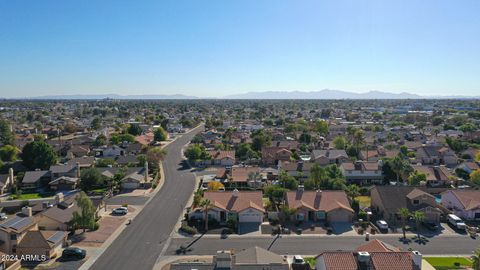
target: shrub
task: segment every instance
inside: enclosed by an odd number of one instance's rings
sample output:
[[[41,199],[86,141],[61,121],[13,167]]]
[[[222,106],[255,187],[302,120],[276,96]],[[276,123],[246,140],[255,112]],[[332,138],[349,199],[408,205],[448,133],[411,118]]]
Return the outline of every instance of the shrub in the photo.
[[[126,203],[122,204],[122,207],[128,207],[128,205],[129,204]]]
[[[197,234],[198,232],[196,228],[186,225],[182,225],[180,229],[180,231],[181,231],[188,234],[193,235]]]

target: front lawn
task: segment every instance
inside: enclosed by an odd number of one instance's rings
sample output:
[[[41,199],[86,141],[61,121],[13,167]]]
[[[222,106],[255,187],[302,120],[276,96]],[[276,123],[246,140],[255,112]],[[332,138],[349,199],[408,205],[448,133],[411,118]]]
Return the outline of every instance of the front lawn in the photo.
[[[15,194],[10,196],[12,200],[25,200],[38,199],[50,197],[54,196],[50,193],[23,193],[18,196]]]
[[[466,266],[471,267],[472,263],[470,259],[463,257],[425,257],[424,259],[429,263],[436,269],[439,270],[458,269],[462,269],[462,266]]]
[[[360,208],[366,208],[371,206],[371,198],[368,196],[357,196],[356,198],[355,196],[355,201],[356,199],[359,203]]]

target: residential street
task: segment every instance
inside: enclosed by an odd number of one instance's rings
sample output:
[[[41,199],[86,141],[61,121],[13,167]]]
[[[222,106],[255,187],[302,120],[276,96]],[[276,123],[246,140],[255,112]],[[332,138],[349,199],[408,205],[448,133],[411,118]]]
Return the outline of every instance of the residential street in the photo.
[[[188,143],[195,134],[203,130],[202,126],[179,138],[166,147],[168,154],[163,164],[165,171],[165,182],[162,188],[136,217],[132,222],[105,251],[90,269],[134,269],[138,270],[147,269],[151,270],[157,259],[161,253],[187,201],[191,195],[194,189],[194,177],[186,167],[182,166],[181,150],[184,145]]]
[[[201,238],[189,247],[190,251],[185,255],[211,255],[215,254],[217,250],[245,249],[253,246],[257,246],[268,249],[279,254],[288,254],[317,255],[323,251],[330,250],[353,250],[360,245],[365,243],[364,237],[354,236],[324,236],[320,237],[310,236],[285,236],[275,240],[275,237],[233,237],[225,239],[215,238],[210,237],[206,238]],[[426,255],[445,255],[449,254],[460,255],[469,255],[476,248],[480,245],[480,238],[474,240],[467,236],[447,236],[428,238],[425,243],[420,244],[414,241],[408,244],[403,244],[398,236],[377,235],[379,236],[372,236],[371,239],[378,239],[395,246],[399,247],[403,250],[407,250],[410,248],[417,250]],[[173,238],[166,255],[175,255],[177,249],[181,246],[187,247],[193,241],[199,237],[190,239],[182,238]]]

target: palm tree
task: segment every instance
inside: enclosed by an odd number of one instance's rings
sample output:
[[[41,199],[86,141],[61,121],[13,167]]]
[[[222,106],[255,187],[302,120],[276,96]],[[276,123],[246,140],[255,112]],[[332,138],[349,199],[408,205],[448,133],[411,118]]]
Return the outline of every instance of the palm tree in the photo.
[[[391,164],[391,167],[392,169],[395,173],[397,177],[397,182],[399,182],[400,181],[400,177],[411,170],[411,168],[410,164],[403,159],[400,155],[397,155],[393,160]]]
[[[474,270],[480,270],[480,248],[477,248],[474,252],[474,253],[471,258],[472,260],[472,266]]]
[[[356,130],[353,135],[353,142],[356,147],[356,148],[359,153],[360,149],[360,146],[365,143],[364,133],[363,131],[359,129],[360,130]]]
[[[420,238],[420,223],[425,219],[425,215],[424,213],[419,211],[415,211],[413,214],[414,221],[415,219],[417,234],[419,240]]]
[[[255,189],[258,188],[257,185],[258,180],[261,180],[261,174],[258,172],[250,172],[248,175],[248,179],[249,181],[253,181],[254,183],[254,187]]]
[[[203,199],[200,203],[200,207],[204,209],[203,210],[205,217],[204,216],[205,224],[205,232],[209,231],[208,230],[208,212],[213,206],[212,202],[208,199]]]
[[[406,239],[406,223],[407,219],[411,216],[411,212],[406,208],[400,208],[399,210],[398,208],[397,215],[399,215],[400,216],[402,223],[403,238]]]

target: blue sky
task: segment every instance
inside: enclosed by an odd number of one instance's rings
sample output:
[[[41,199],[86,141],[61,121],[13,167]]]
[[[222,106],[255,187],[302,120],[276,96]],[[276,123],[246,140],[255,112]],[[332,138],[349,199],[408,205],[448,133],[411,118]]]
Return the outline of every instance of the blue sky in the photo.
[[[412,0],[392,1],[338,0],[324,1],[318,0],[286,1],[281,0],[155,1],[74,1],[0,0],[0,97],[18,97],[65,94],[183,94],[207,97],[241,93],[250,91],[339,89],[356,92],[379,90],[394,92],[404,91],[425,95],[479,95],[480,84],[480,0]]]

